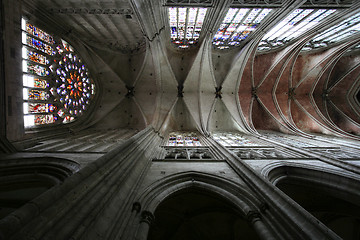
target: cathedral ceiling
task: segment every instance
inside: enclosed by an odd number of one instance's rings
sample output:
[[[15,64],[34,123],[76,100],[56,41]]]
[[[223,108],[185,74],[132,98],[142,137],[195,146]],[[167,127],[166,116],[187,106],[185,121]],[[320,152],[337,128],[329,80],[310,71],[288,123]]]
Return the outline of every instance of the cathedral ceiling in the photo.
[[[356,97],[359,87],[359,57],[356,51],[351,54],[346,52],[360,42],[360,34],[330,49],[303,54],[300,49],[318,32],[340,21],[342,16],[352,14],[359,11],[359,3],[349,4],[336,15],[283,48],[267,53],[258,53],[257,46],[264,34],[295,9],[301,6],[304,1],[277,1],[280,5],[272,11],[270,17],[237,48],[222,51],[213,47],[212,38],[230,6],[235,3],[226,0],[214,1],[205,18],[199,42],[196,46],[189,49],[180,49],[170,43],[169,26],[165,1],[116,0],[92,0],[86,1],[64,0],[35,0],[30,3],[24,3],[25,12],[31,16],[37,16],[39,25],[51,32],[52,26],[45,23],[54,23],[56,32],[76,44],[84,46],[82,53],[99,85],[99,95],[96,108],[87,122],[89,127],[106,128],[132,127],[139,129],[151,124],[158,130],[168,131],[179,130],[195,130],[205,133],[213,131],[236,131],[256,133],[258,129],[305,134],[314,132],[348,136],[354,138],[359,134],[359,105]],[[315,1],[308,1],[304,4],[311,5]],[[244,4],[239,1],[234,1],[238,4]]]
[[[25,5],[29,4],[37,16],[42,16],[45,21],[54,21],[61,30],[67,34],[73,34],[88,44],[101,48],[109,49],[121,52],[137,51],[145,45],[145,40],[141,31],[138,20],[128,0],[75,0],[39,0],[25,3]]]

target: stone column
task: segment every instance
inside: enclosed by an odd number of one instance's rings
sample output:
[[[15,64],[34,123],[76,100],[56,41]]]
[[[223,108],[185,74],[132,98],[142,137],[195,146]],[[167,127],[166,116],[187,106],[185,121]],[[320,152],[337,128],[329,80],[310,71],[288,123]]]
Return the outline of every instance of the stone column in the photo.
[[[264,240],[276,240],[276,239],[272,234],[267,228],[267,227],[263,222],[261,219],[260,213],[256,211],[249,211],[246,216],[248,220],[251,224],[257,233],[260,238]]]
[[[141,211],[141,204],[138,202],[134,202],[132,206],[131,215],[131,219],[137,214]]]
[[[143,211],[141,215],[140,226],[139,224],[138,230],[136,234],[135,240],[146,240],[147,238],[150,226],[154,220],[155,218],[153,214],[151,212],[147,211]]]

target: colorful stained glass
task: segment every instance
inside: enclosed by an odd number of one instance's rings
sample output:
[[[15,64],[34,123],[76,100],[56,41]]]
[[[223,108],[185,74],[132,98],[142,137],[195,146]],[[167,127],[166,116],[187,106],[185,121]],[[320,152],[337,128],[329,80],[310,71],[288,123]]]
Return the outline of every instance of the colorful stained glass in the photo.
[[[66,116],[63,121],[63,123],[69,123],[75,120],[75,118],[70,116]]]
[[[49,73],[46,67],[41,66],[31,62],[27,61],[23,61],[23,71],[29,73],[34,74],[40,76],[45,76],[49,75]]]
[[[22,20],[24,33],[23,31],[23,70],[25,74],[23,76],[23,86],[25,87],[23,91],[24,105],[24,125],[27,127],[37,125],[67,123],[74,121],[79,116],[87,109],[95,92],[95,84],[91,79],[85,66],[80,59],[75,53],[71,45],[62,39],[57,39],[38,28]],[[54,113],[50,114],[39,115],[39,113]],[[47,77],[51,72],[51,78]],[[38,53],[38,50],[44,53]]]
[[[54,55],[55,53],[55,52],[51,46],[45,43],[30,36],[26,35],[27,34],[23,32],[23,44],[27,44],[29,46],[45,53],[49,55]]]
[[[190,132],[186,132],[188,133],[173,133],[169,134],[169,139],[167,145],[170,146],[201,146],[201,144],[198,138],[196,133]]]
[[[68,110],[71,115],[77,115],[86,109],[86,105],[88,104],[89,100],[93,94],[94,90],[94,85],[89,78],[88,73],[84,65],[82,64],[80,59],[71,53],[67,53],[58,63],[56,73],[59,79],[59,84],[56,90],[57,94],[60,96],[60,100],[64,108]]]
[[[33,113],[49,113],[53,112],[58,108],[52,104],[44,103],[30,103],[26,102],[25,104],[24,102],[24,114]]]
[[[169,8],[169,15],[170,35],[173,43],[177,44],[179,48],[187,48],[191,45],[196,44],[200,36],[200,34],[203,23],[207,10],[206,8],[179,8],[173,7],[175,8]]]
[[[40,54],[30,50],[24,47],[23,48],[22,52],[23,54],[23,58],[26,59],[30,60],[37,63],[45,65],[49,64],[49,62],[48,58],[43,55]]]
[[[251,34],[272,10],[267,8],[264,9],[260,8],[248,9],[250,8],[243,8],[239,9],[235,8],[229,8],[228,12],[213,39],[213,45],[220,49],[226,49],[231,47],[240,45],[240,42],[247,38],[249,34]]]
[[[33,89],[28,89],[24,88],[24,99],[27,100],[44,100],[44,101],[49,99],[49,95],[46,91]]]
[[[33,77],[35,76],[25,75],[24,73],[23,78],[23,86],[33,88],[40,88],[44,89],[48,87],[49,85],[46,80],[35,78]]]
[[[55,123],[55,122],[57,119],[57,117],[51,114],[52,115],[35,115],[34,124],[37,125],[43,125]]]
[[[49,34],[31,24],[27,22],[23,19],[22,20],[22,29],[28,33],[29,34],[33,35],[33,36],[38,38],[50,44],[54,44],[55,43],[53,37]]]
[[[65,51],[71,52],[75,52],[74,51],[71,45],[66,42],[65,40],[61,40],[62,44],[63,47]]]

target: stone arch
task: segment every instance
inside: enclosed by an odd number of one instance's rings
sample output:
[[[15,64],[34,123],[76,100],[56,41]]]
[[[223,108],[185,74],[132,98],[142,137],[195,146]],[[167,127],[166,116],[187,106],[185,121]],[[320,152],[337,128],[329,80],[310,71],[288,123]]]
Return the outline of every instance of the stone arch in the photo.
[[[269,165],[263,169],[262,173],[272,184],[277,185],[281,181],[287,178],[296,181],[305,181],[312,184],[319,184],[326,188],[339,194],[341,192],[349,194],[353,194],[356,199],[360,203],[360,196],[359,187],[360,179],[356,175],[352,173],[329,168],[327,169],[323,167],[318,166],[303,164],[292,163],[286,162],[287,163],[277,163]]]
[[[0,219],[6,216],[15,210],[18,209],[26,203],[37,197],[51,188],[60,184],[68,177],[80,169],[80,165],[77,163],[69,160],[49,157],[42,157],[38,158],[30,158],[8,159],[0,161]]]
[[[197,172],[186,172],[169,176],[158,181],[149,186],[140,197],[138,201],[142,204],[142,208],[148,211],[153,212],[160,203],[162,201],[169,196],[181,190],[189,187],[207,190],[220,195],[224,198],[233,202],[242,212],[245,216],[248,211],[256,209],[261,204],[252,193],[244,187],[234,183],[224,178],[208,174]],[[244,200],[239,199],[240,194]]]
[[[158,208],[161,203],[173,195],[189,189],[197,190],[209,193],[222,199],[234,206],[240,215],[250,223],[251,223],[253,228],[261,239],[275,239],[269,229],[268,225],[264,224],[261,218],[261,213],[262,203],[244,186],[221,177],[204,173],[190,171],[192,172],[185,172],[169,176],[155,182],[151,185],[142,193],[138,199],[138,201],[142,207],[142,211],[140,223],[137,232],[136,239],[146,239],[149,230],[149,226],[154,217],[155,210]]]
[[[330,229],[337,234],[343,239],[358,239],[360,236],[359,226],[360,228],[360,179],[353,174],[335,169],[328,169],[319,166],[317,167],[301,164],[287,163],[269,165],[263,172],[267,179],[275,185],[288,196]]]

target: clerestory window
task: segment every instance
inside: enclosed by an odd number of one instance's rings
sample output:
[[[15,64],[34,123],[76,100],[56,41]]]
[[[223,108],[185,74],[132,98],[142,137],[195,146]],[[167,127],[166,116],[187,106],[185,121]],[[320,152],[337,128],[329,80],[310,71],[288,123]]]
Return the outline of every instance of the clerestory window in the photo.
[[[231,47],[235,47],[240,45],[241,41],[245,40],[259,25],[272,10],[273,9],[267,8],[230,8],[227,13],[223,21],[215,35],[213,39],[213,44],[216,48],[221,49],[227,49]]]
[[[352,16],[350,17],[338,24],[321,33],[317,35],[309,41],[309,42],[302,50],[307,51],[305,50],[310,50],[328,46],[342,41],[347,39],[356,34],[360,33],[360,13],[359,13]]]
[[[74,121],[86,111],[95,93],[95,85],[85,65],[72,47],[64,40],[47,33],[24,19],[22,19],[22,42],[23,46],[22,51],[23,63],[23,97],[24,127],[29,127],[45,125],[65,124]]]
[[[212,134],[213,135],[213,139],[224,146],[228,147],[235,146],[256,146],[259,144],[258,143],[254,141],[255,140],[250,137],[242,134],[230,132],[217,132]]]
[[[201,144],[198,137],[197,138],[197,134],[193,132],[173,132],[169,134],[169,139],[167,145],[168,146],[201,146]]]
[[[277,47],[283,46],[315,26],[326,18],[337,11],[334,9],[296,9],[282,21],[273,28],[264,36],[259,44],[258,49],[260,51],[270,50]]]
[[[168,10],[170,29],[170,35],[172,43],[180,48],[185,49],[196,44],[199,41],[200,35],[205,17],[206,16],[207,8],[198,8],[176,7],[170,7]]]

